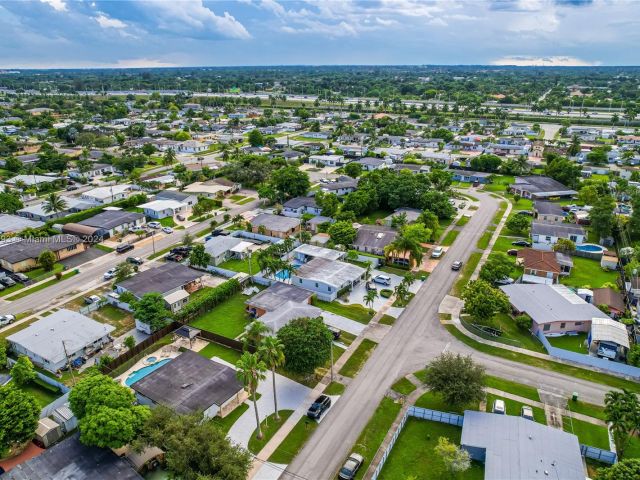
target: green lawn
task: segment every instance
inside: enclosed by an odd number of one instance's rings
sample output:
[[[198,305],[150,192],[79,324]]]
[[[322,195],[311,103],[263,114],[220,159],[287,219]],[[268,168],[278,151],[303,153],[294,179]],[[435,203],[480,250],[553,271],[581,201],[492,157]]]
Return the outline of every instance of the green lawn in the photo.
[[[355,479],[362,479],[370,463],[392,425],[394,421],[401,409],[401,404],[395,402],[391,399],[385,396],[382,400],[371,418],[360,434],[353,447],[352,451],[360,454],[364,457],[364,461],[363,465],[358,472]]]
[[[524,247],[520,247],[512,245],[512,242],[520,240],[528,240],[523,237],[516,237],[506,236],[500,235],[497,239],[493,247],[492,252],[499,252],[506,253],[508,250],[515,249],[519,250]],[[515,263],[515,256],[514,261]]]
[[[380,324],[387,325],[392,325],[395,323],[396,319],[390,315],[386,314],[384,314],[379,321]]]
[[[408,395],[418,388],[410,381],[407,378],[403,377],[393,384],[391,388],[398,393],[404,395]]]
[[[440,219],[438,228],[434,234],[434,239],[435,237],[436,241],[440,239],[442,235],[448,226],[452,223],[453,219]]]
[[[470,331],[487,339],[543,353],[547,353],[539,340],[527,330],[519,328],[508,314],[504,313],[498,313],[488,322],[484,322],[483,324],[499,329],[503,332],[501,336],[495,337],[485,334],[480,334],[477,329],[473,328]],[[469,323],[476,323],[472,317],[465,316],[464,320]]]
[[[46,383],[38,378],[25,385],[17,387],[21,390],[32,394],[41,409],[49,404],[62,395],[61,391]],[[15,382],[11,382],[16,386]]]
[[[356,335],[354,335],[348,332],[341,330],[339,341],[340,342],[347,346],[351,345],[352,342],[357,338]]]
[[[235,365],[240,358],[241,352],[230,348],[220,344],[211,342],[197,353],[207,358],[213,358],[214,356],[226,361],[234,365]]]
[[[456,223],[456,226],[461,227],[465,225],[469,222],[471,217],[470,216],[462,215],[458,220]]]
[[[373,316],[369,309],[359,304],[343,304],[336,301],[332,302],[328,302],[320,300],[314,298],[312,302],[314,306],[338,315],[345,317],[363,324],[367,324]]]
[[[237,272],[249,273],[249,259],[247,258],[242,260],[238,259],[231,259],[226,261],[219,265],[219,267],[225,269]],[[254,275],[260,272],[260,268],[257,260],[257,256],[251,256],[251,274]]]
[[[334,381],[333,381],[326,387],[323,393],[327,395],[341,395],[344,391],[346,387],[341,383]]]
[[[237,292],[226,300],[192,322],[191,325],[198,328],[222,335],[228,338],[235,338],[242,334],[245,328],[250,322],[249,317],[245,310],[245,302],[248,297],[239,292]]]
[[[307,440],[318,426],[317,422],[304,416],[298,422],[276,449],[267,461],[280,464],[289,464],[302,448]]]
[[[132,313],[126,311],[118,308],[112,305],[107,304],[90,314],[91,318],[99,322],[108,324],[113,326],[117,329],[112,334],[113,337],[119,336],[134,328],[135,322]]]
[[[526,398],[536,401],[540,401],[538,390],[534,387],[493,376],[487,375],[486,378],[486,386]]]
[[[165,218],[158,220],[163,227],[172,227],[172,228],[176,227],[176,224],[173,218],[174,217],[165,217]]]
[[[342,367],[339,372],[342,375],[354,378],[364,365],[377,345],[377,343],[369,339],[365,338],[356,349]]]
[[[393,213],[392,211],[382,210],[375,210],[373,211],[361,216],[356,219],[357,222],[363,224],[375,224],[376,220],[380,220],[385,218]]]
[[[486,184],[483,188],[483,190],[491,192],[496,192],[505,193],[508,185],[514,183],[515,180],[513,176],[503,175],[496,175],[494,179],[491,184]]]
[[[229,414],[223,418],[216,416],[211,421],[217,425],[223,432],[227,433],[233,425],[249,408],[253,408],[253,405],[249,405],[249,403],[243,403],[237,407]]]
[[[378,268],[378,270],[403,277],[408,273],[409,273],[409,269],[407,268],[400,268],[399,266],[395,265],[396,266],[389,265],[385,265],[383,266]]]
[[[58,272],[63,271],[64,265],[60,263],[56,263],[52,271],[46,271],[42,268],[37,268],[24,273],[34,282],[42,280],[51,276]]]
[[[460,232],[459,230],[451,229],[445,236],[440,244],[443,246],[449,246],[453,244]]]
[[[37,285],[26,289],[22,288],[18,293],[12,296],[8,300],[10,301],[19,299],[46,288],[54,284],[67,279],[79,273],[79,270],[74,269],[63,274],[61,279],[53,278]]]
[[[418,398],[414,406],[424,408],[446,412],[463,414],[465,410],[478,410],[479,406],[478,404],[459,406],[449,404],[444,401],[439,394],[429,391]]]
[[[609,450],[610,447],[607,429],[601,426],[563,416],[563,430],[574,434],[577,436],[580,443],[605,450]]]
[[[248,203],[249,203],[255,199],[254,197],[248,197],[242,200],[238,200],[240,201],[234,202],[238,205],[244,205]]]
[[[492,231],[485,231],[481,236],[477,242],[477,248],[483,250],[487,248],[492,237],[494,232]]]
[[[608,271],[601,268],[599,261],[575,256],[572,258],[574,265],[569,276],[560,277],[562,284],[576,288],[599,288],[607,283],[611,283],[615,285],[619,274],[615,271]]]
[[[482,464],[474,462],[467,471],[456,474],[450,474],[445,467],[441,459],[434,451],[440,437],[444,437],[459,445],[462,429],[456,426],[414,418],[409,418],[404,427],[381,472],[380,478],[402,480],[412,478],[423,480],[457,479],[472,480],[482,480],[484,476],[484,468]]]
[[[460,296],[464,287],[468,282],[473,272],[477,266],[481,258],[482,254],[481,252],[472,252],[469,258],[462,268],[462,271],[452,290],[452,296]]]
[[[247,197],[246,196],[237,194],[233,194],[235,195],[230,195],[228,198],[233,201],[235,202],[241,200],[242,200]]]
[[[520,416],[522,406],[527,404],[516,401],[491,394],[487,394],[486,399],[486,407],[485,411],[491,412],[493,407],[494,401],[497,399],[501,399],[505,402],[506,412],[507,415]],[[541,408],[529,405],[533,411],[535,421],[542,424],[547,425],[546,418],[543,408]]]
[[[579,413],[595,418],[606,421],[606,416],[604,410],[604,406],[597,405],[580,401],[581,400],[574,401],[570,398],[567,405],[567,409],[573,411],[571,412]]]
[[[588,354],[588,350],[586,346],[587,333],[581,333],[577,335],[566,335],[555,337],[547,337],[547,339],[552,346],[563,349],[583,354]]]
[[[256,436],[257,432],[254,430],[248,444],[248,450],[256,455],[262,449],[289,417],[293,412],[293,410],[279,410],[279,414],[280,418],[277,422],[275,418],[275,413],[270,415],[265,419],[261,421],[262,438],[260,440]]]

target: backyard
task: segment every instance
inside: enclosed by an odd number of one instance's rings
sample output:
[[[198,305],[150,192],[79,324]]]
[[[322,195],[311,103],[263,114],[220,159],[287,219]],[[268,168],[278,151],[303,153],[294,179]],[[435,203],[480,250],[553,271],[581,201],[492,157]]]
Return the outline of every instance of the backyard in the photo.
[[[615,271],[604,270],[600,265],[599,261],[575,256],[572,259],[574,264],[570,275],[561,278],[561,283],[568,286],[576,288],[599,288],[608,283],[615,285],[619,274]]]
[[[115,337],[119,336],[134,328],[135,322],[132,314],[122,309],[107,304],[92,312],[90,316],[95,320],[102,323],[106,323],[112,326],[116,329],[111,335]]]
[[[32,394],[36,400],[40,408],[43,408],[61,396],[62,394],[58,388],[48,384],[37,377],[36,379],[24,385],[17,387],[21,390]]]
[[[239,292],[237,292],[226,300],[195,320],[190,324],[194,327],[224,336],[228,338],[235,338],[242,334],[245,328],[250,322],[249,318],[245,310],[245,302],[248,297]]]
[[[235,365],[240,358],[241,352],[217,343],[211,342],[198,352],[201,355],[205,357],[210,359],[214,357],[217,357],[225,361]]]
[[[221,268],[237,272],[248,273],[254,275],[260,272],[260,268],[257,260],[257,256],[251,256],[251,273],[249,267],[249,259],[231,259],[224,262],[217,266]]]
[[[586,345],[587,333],[581,333],[577,335],[567,335],[552,337],[547,337],[547,339],[552,346],[555,347],[583,354],[588,354],[588,350]]]

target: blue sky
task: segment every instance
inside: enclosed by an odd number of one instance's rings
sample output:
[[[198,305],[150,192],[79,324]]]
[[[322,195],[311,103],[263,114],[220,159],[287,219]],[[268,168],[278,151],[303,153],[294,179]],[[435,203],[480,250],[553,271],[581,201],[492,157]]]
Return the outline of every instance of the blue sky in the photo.
[[[0,68],[50,68],[326,64],[462,64],[639,65],[640,0],[625,0],[376,0],[308,1],[252,0],[224,1],[178,0],[92,1],[56,0],[10,1],[0,2]]]

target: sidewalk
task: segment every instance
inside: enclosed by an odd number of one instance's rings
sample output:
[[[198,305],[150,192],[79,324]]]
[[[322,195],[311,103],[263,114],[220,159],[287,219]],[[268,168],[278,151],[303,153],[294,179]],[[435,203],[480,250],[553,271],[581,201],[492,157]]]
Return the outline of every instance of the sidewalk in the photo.
[[[475,280],[478,278],[480,270],[488,258],[491,253],[494,246],[503,228],[512,209],[512,202],[502,196],[507,203],[507,207],[501,219],[495,229],[487,247],[484,251],[479,262],[471,276],[469,280]]]

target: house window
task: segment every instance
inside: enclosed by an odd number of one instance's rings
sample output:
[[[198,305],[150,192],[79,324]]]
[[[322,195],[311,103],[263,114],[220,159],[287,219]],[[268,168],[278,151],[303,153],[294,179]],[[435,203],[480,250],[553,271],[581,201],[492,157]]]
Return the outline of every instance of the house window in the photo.
[[[319,283],[317,281],[315,284],[316,289],[317,288],[319,287]]]
[[[545,324],[543,328],[543,331],[547,331],[550,330],[550,324]]]
[[[303,282],[303,280],[301,279],[299,279],[299,283],[302,284]]]
[[[67,251],[72,251],[76,249],[77,247],[76,245],[72,245],[66,248]]]
[[[545,236],[545,241],[547,242],[551,242],[551,236]]]
[[[575,322],[575,326],[579,326],[582,325],[583,322]]]
[[[560,328],[563,329],[566,327],[566,323],[564,322],[563,321],[560,325]]]
[[[577,236],[575,235],[571,235],[570,238],[571,241],[575,243],[576,241],[577,243]]]

